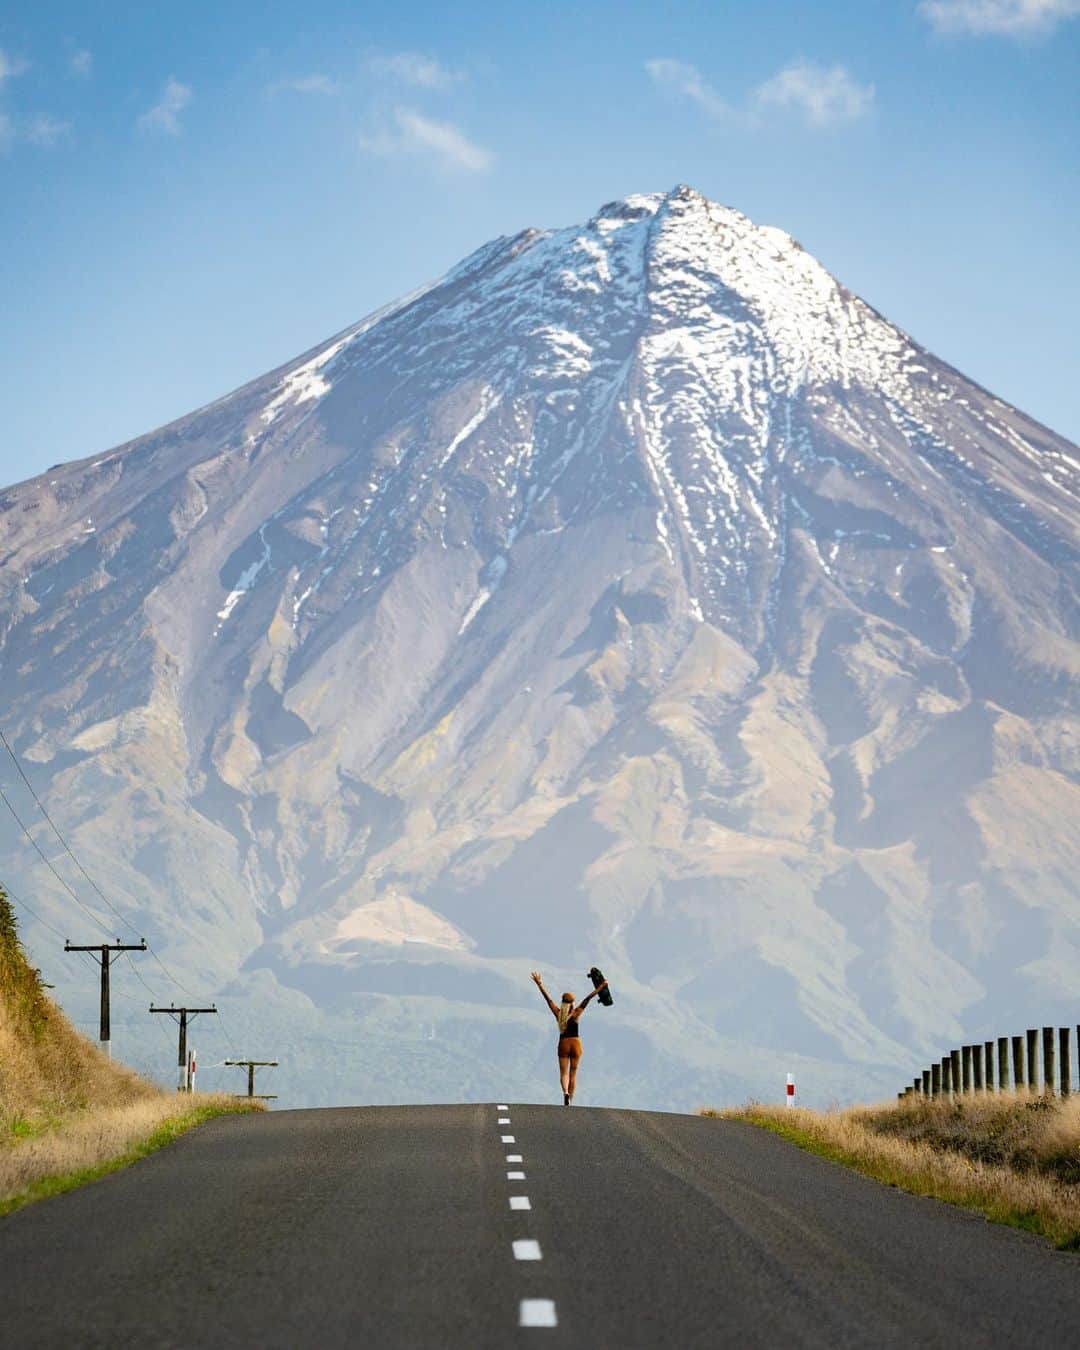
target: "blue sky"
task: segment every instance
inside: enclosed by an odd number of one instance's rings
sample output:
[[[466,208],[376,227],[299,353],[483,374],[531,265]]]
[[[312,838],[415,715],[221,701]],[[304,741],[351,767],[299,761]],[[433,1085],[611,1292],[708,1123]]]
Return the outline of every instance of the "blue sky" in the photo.
[[[788,229],[842,280],[940,356],[1062,433],[1080,441],[1080,383],[1076,376],[1080,194],[1080,0],[873,0],[645,5],[584,0],[535,4],[228,4],[27,3],[0,7],[0,381],[3,409],[0,479],[9,482],[146,432],[280,363],[447,267],[492,235],[583,220],[609,198],[685,182],[763,222]]]

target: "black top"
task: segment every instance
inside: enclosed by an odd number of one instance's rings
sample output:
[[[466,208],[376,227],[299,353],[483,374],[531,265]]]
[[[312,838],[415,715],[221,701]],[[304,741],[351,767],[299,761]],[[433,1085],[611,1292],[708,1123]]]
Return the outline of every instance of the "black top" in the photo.
[[[560,1039],[564,1037],[579,1037],[579,1026],[577,1018],[571,1016],[567,1021],[564,1029],[560,1030]]]

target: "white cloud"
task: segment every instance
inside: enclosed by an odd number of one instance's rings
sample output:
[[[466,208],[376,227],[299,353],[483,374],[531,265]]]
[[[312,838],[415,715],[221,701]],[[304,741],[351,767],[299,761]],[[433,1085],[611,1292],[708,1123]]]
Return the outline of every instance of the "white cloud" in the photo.
[[[447,69],[435,58],[414,51],[404,51],[399,53],[376,55],[368,61],[369,68],[377,73],[389,76],[413,87],[439,91],[448,88],[464,79],[464,74]]]
[[[495,161],[493,153],[471,142],[460,129],[450,123],[434,121],[411,109],[398,107],[393,112],[396,130],[360,134],[359,142],[361,150],[392,159],[405,155],[431,155],[445,169],[477,173],[489,170]]]
[[[93,62],[93,55],[89,50],[83,49],[73,54],[69,63],[70,68],[73,73],[82,76],[87,76],[91,73]]]
[[[874,86],[857,83],[842,65],[828,67],[810,62],[796,62],[782,70],[758,87],[754,94],[754,101],[760,106],[793,107],[800,110],[811,127],[821,127],[858,120],[870,113],[874,100]]]
[[[0,48],[0,88],[6,80],[22,73],[29,68],[29,63],[22,59],[9,56],[4,50]]]
[[[275,93],[283,91],[327,95],[334,95],[340,92],[340,86],[328,76],[323,74],[312,74],[312,75],[282,80],[277,82],[270,87],[270,92]]]
[[[923,0],[917,8],[937,32],[1010,35],[1018,36],[1043,34],[1052,31],[1060,22],[1080,15],[1080,0]]]
[[[179,136],[181,129],[179,117],[192,99],[192,89],[170,76],[166,83],[160,101],[138,118],[138,125],[145,128],[160,131],[172,136]]]
[[[710,116],[719,118],[727,116],[731,111],[727,103],[707,82],[695,66],[669,58],[647,60],[645,67],[652,80],[659,86],[691,100]]]
[[[69,121],[55,119],[45,114],[39,114],[31,119],[22,134],[22,138],[33,144],[47,148],[54,147],[70,129],[71,125]]]

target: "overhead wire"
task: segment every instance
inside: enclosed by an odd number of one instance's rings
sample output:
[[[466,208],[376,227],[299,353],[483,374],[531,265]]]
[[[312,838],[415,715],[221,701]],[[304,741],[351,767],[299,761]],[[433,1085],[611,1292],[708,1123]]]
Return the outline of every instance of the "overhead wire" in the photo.
[[[60,874],[38,844],[27,826],[13,806],[4,789],[0,786],[0,797],[41,859],[64,889],[91,920],[105,935],[110,936],[110,931],[85,904],[73,889]]]
[[[0,740],[34,801],[63,848],[86,880],[112,913],[134,933],[140,931],[108,898],[90,875],[56,824],[38,795],[5,734],[0,729]],[[111,936],[108,928],[94,914],[57,870],[14,807],[4,789],[0,786],[0,797],[41,859],[55,878],[80,908],[107,936]],[[166,977],[182,992],[194,996],[193,992],[172,973],[152,946],[147,942],[147,951]],[[131,959],[129,953],[124,953],[128,958],[135,976],[154,1002],[158,1001],[158,996]],[[219,1010],[218,1023],[230,1048],[235,1051],[235,1046],[224,1019]],[[43,921],[39,920],[59,937],[59,931]],[[82,954],[94,965],[93,959],[87,952]],[[33,913],[30,906],[20,901],[28,912]]]
[[[138,929],[108,898],[89,874],[68,843],[41,800],[24,770],[19,759],[2,730],[0,730],[0,741],[6,750],[23,782],[29,791],[40,812],[49,825],[59,842],[93,890],[118,919],[134,932],[138,934]]]
[[[34,919],[39,924],[59,939],[66,941],[65,935],[19,895],[3,883],[3,889],[8,898]],[[76,951],[71,953],[79,957],[84,964],[96,974],[100,968],[92,954],[85,951]],[[140,1002],[135,997],[120,989],[115,988],[110,991],[113,996],[135,1002]],[[137,968],[132,961],[132,970],[152,995],[142,978]],[[171,1041],[163,1026],[160,1029],[166,1038],[166,1042],[171,1045]]]
[[[54,934],[57,938],[66,940],[65,935],[41,915],[28,903],[15,893],[5,884],[0,883],[4,892],[8,898],[24,910],[41,925]]]
[[[86,877],[86,880],[97,894],[122,923],[131,929],[132,933],[138,933],[143,942],[147,940],[139,933],[139,929],[132,923],[130,918],[115,906],[105,893],[82,864],[75,851],[63,835],[60,828],[51,816],[46,808],[45,804],[35,791],[34,784],[31,783],[22,764],[11,743],[5,735],[2,729],[0,731],[0,742],[11,759],[11,763],[15,765],[16,771],[18,771],[19,777],[26,785],[28,791],[34,800],[38,809],[49,823],[49,827],[57,837],[63,850],[70,858],[83,875]],[[192,991],[178,980],[152,946],[147,942],[146,947],[147,951],[153,959],[158,965],[164,975],[180,990],[186,994],[192,994]],[[50,870],[58,879],[78,903],[82,903],[70,886],[66,883],[55,869],[51,863],[49,864]],[[38,849],[38,853],[49,863],[45,856],[28,830],[23,826],[31,843]],[[151,996],[155,996],[146,981],[140,975],[139,978]],[[3,800],[7,802],[7,795]],[[4,790],[0,787],[0,792]],[[11,814],[15,814],[14,809]],[[17,814],[15,819],[19,819]]]

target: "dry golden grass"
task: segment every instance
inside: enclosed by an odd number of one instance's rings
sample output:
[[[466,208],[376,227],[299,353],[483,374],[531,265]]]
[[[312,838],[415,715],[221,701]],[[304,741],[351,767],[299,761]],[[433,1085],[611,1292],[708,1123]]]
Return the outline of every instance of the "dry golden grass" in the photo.
[[[1023,1095],[987,1095],[954,1101],[908,1098],[894,1104],[824,1112],[749,1104],[745,1108],[703,1114],[747,1121],[769,1129],[796,1144],[905,1190],[951,1202],[982,1212],[986,1217],[1042,1234],[1063,1248],[1080,1249],[1080,1097],[1059,1101]]]
[[[20,945],[10,904],[0,887],[0,1213],[38,1196],[57,1192],[130,1161],[212,1115],[246,1108],[226,1095],[185,1095],[164,1091],[127,1068],[110,1060],[74,1029],[57,1006],[46,997],[39,976],[26,961]]]
[[[135,1158],[213,1115],[240,1110],[235,1098],[214,1094],[183,1095],[172,1092],[118,1106],[88,1108],[57,1122],[42,1132],[0,1148],[0,1214],[24,1201],[69,1188],[69,1183],[80,1184]]]

